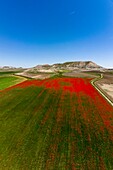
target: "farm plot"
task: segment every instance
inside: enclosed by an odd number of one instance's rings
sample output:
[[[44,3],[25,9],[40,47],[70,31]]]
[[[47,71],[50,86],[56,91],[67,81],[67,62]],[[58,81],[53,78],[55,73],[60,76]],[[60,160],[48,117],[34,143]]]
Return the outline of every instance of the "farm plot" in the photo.
[[[0,90],[2,90],[13,85],[17,84],[26,80],[25,78],[21,77],[14,76],[9,74],[5,75],[4,73],[4,75],[0,74]]]
[[[33,169],[40,170],[73,170],[77,169],[84,170],[112,170],[113,168],[113,109],[107,102],[94,88],[90,83],[91,79],[75,78],[57,78],[55,79],[51,79],[40,81],[36,80],[26,81],[5,90],[0,93],[0,164],[0,169],[7,170]]]

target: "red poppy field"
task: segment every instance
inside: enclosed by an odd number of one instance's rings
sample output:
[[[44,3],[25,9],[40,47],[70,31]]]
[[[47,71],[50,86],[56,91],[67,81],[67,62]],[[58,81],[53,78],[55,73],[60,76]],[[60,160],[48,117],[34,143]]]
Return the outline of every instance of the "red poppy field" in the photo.
[[[113,170],[113,108],[90,83],[91,79],[79,78],[54,78],[56,79],[36,80],[28,80],[0,92],[0,169],[7,170],[31,170],[29,169],[38,170],[108,170]]]

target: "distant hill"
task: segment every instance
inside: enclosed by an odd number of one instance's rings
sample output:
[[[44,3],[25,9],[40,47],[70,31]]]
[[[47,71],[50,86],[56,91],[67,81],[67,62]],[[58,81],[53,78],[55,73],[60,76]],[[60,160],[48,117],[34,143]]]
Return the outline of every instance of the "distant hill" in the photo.
[[[73,61],[73,62],[57,63],[52,65],[46,64],[42,65],[38,65],[34,67],[27,69],[25,70],[27,71],[31,71],[36,72],[34,71],[45,72],[52,72],[60,70],[81,70],[85,69],[88,70],[92,69],[90,70],[94,69],[92,70],[97,69],[105,69],[101,66],[100,66],[95,63],[91,61]],[[10,70],[23,69],[22,67],[16,68],[17,67],[7,66],[2,66],[4,67],[0,67],[0,70]]]
[[[27,71],[32,72],[47,72],[51,73],[49,72],[54,72],[62,70],[69,70],[71,71],[80,70],[78,71],[83,70],[101,70],[105,69],[103,67],[98,65],[95,63],[91,61],[74,61],[72,62],[58,63],[51,65],[48,64],[44,65],[38,65],[34,67],[27,70]]]
[[[72,61],[74,62],[57,63],[51,65],[47,64],[42,65],[38,65],[34,67],[26,69],[19,73],[16,73],[16,75],[18,75],[30,78],[37,79],[43,79],[52,77],[56,75],[61,75],[59,74],[66,76],[84,76],[89,77],[90,74],[85,73],[83,72],[92,71],[90,72],[94,71],[105,72],[107,69],[104,68],[91,61]]]
[[[78,72],[81,73],[79,72],[90,71],[101,71],[103,72],[107,70],[107,69],[104,68],[91,61],[72,61],[74,62],[57,63],[51,65],[47,64],[41,65],[34,66],[36,67],[28,68],[24,69],[20,67],[21,68],[17,68],[8,66],[0,67],[0,72],[9,72],[7,71],[17,72],[16,75],[25,76],[25,77],[34,78],[40,78],[40,79],[52,77],[50,76],[55,75],[59,73],[59,72],[63,74],[70,73],[74,73],[74,74]]]
[[[9,69],[17,69],[15,67],[9,66],[2,66],[4,67],[0,67],[0,69],[8,70]]]
[[[60,64],[54,64],[53,67],[59,67],[71,69],[94,69],[97,68],[95,69],[100,68],[104,68],[91,61],[76,61],[74,62],[67,62]]]
[[[26,70],[21,67],[18,68],[10,66],[2,66],[4,67],[0,67],[0,72],[4,72],[13,71],[23,71]]]

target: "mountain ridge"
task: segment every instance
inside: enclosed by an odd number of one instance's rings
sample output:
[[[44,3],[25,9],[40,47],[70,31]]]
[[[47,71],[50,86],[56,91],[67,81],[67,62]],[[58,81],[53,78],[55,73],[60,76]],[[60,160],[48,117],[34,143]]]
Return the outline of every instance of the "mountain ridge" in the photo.
[[[106,68],[102,68],[104,67],[98,65],[95,63],[91,61],[70,61],[72,62],[57,63],[51,65],[47,64],[42,65],[38,65],[30,69],[34,70],[32,69],[39,71],[43,71],[52,72],[60,70],[81,70],[79,69],[83,70],[84,69],[88,70],[97,69],[95,70],[99,69],[103,69],[102,70]]]
[[[88,70],[104,70],[105,68],[91,61],[71,61],[67,62],[61,63],[50,64],[52,65],[48,64],[36,65],[36,66],[24,69],[26,70],[26,72],[28,71],[35,72],[33,71],[38,72],[36,71],[43,72],[55,72],[61,70],[71,70],[69,71],[77,70],[85,70],[83,69]],[[23,69],[21,68],[23,67],[18,68],[10,66],[2,66],[4,67],[0,67],[0,69],[7,70]]]

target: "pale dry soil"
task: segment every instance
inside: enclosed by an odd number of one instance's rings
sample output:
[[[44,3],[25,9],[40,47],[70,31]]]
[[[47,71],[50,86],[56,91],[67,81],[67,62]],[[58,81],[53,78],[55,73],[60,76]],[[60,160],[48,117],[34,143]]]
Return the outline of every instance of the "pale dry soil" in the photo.
[[[100,87],[107,93],[109,93],[107,94],[113,98],[113,84],[104,84]]]
[[[107,97],[111,97],[110,98],[113,102],[113,75],[108,74],[104,74],[103,77],[103,79],[99,80],[97,83],[97,85],[109,96]]]
[[[82,77],[92,78],[96,78],[98,76],[95,75],[82,72],[78,71],[73,71],[75,72],[70,72],[62,74],[65,76],[72,77],[81,77],[84,78]]]
[[[21,72],[23,73],[19,73],[15,74],[18,75],[30,78],[37,79],[43,79],[41,80],[46,79],[51,77],[51,74],[47,73],[44,73],[32,74],[33,73],[29,74],[31,73]]]

